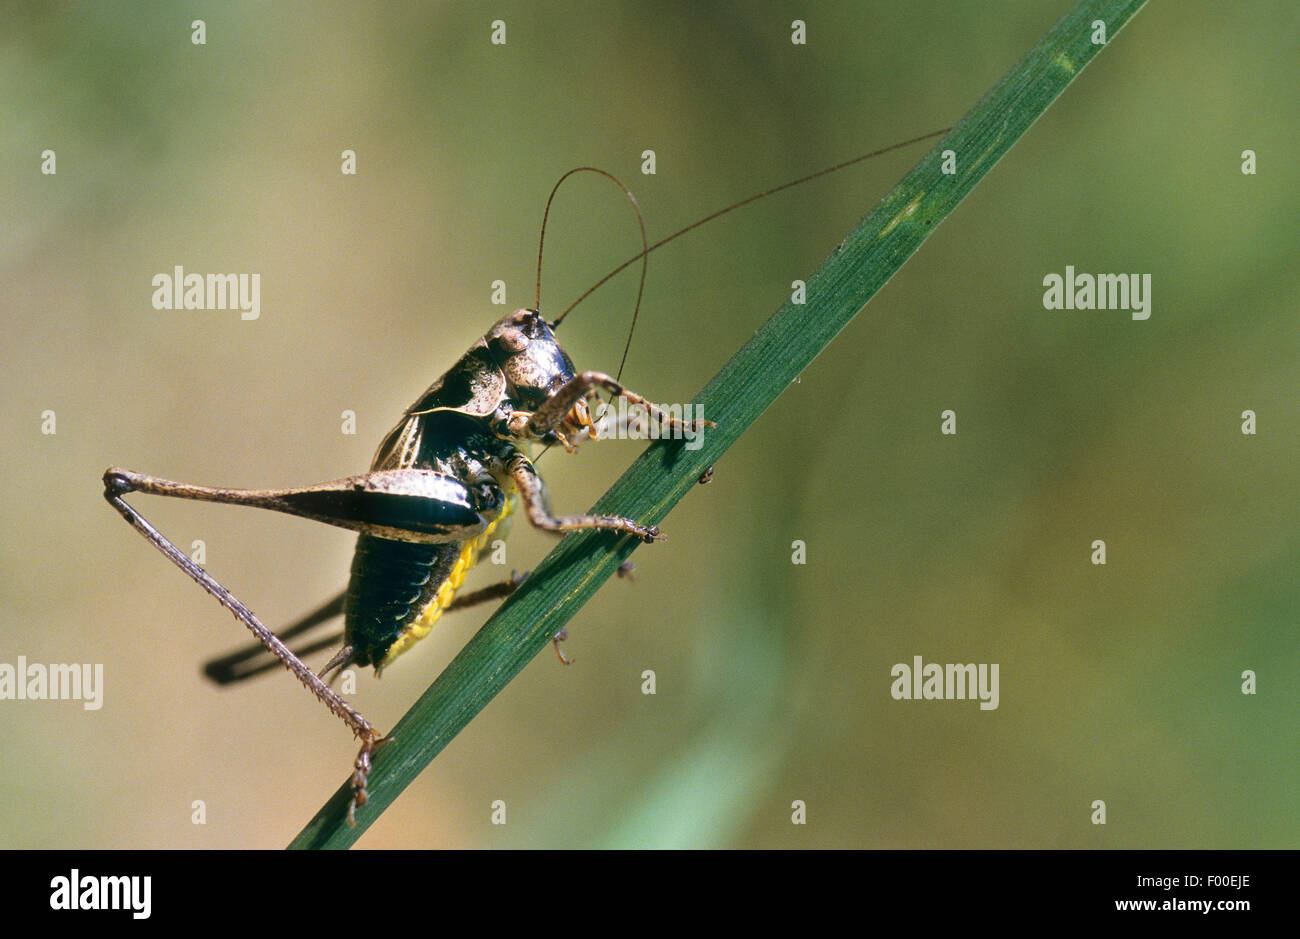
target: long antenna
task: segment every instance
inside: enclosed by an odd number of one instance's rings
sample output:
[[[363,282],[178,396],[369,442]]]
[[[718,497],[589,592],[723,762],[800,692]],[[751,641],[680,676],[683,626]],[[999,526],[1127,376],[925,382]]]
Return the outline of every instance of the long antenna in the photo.
[[[953,128],[948,127],[900,142],[862,155],[750,196],[717,211],[644,248],[643,252],[628,259],[600,279],[562,311],[552,324],[553,329],[577,306],[591,294],[629,266],[649,253],[704,224],[750,203],[823,176],[833,173],[869,159],[946,134]],[[642,280],[644,284],[645,270],[643,265]]]
[[[641,276],[631,324],[616,379],[620,379],[630,348],[631,341],[637,320],[647,274],[648,255],[652,248],[648,247],[644,216],[632,191],[616,177],[604,170],[593,167],[579,167],[566,172],[555,184],[547,201],[540,233],[534,310],[541,314],[540,299],[543,249],[547,221],[552,202],[562,183],[574,174],[581,172],[592,172],[611,180],[621,189],[629,201],[637,217],[643,246],[642,252],[637,256],[643,260]],[[551,324],[552,330],[557,329],[563,314]],[[633,259],[620,267],[619,272],[637,259]]]

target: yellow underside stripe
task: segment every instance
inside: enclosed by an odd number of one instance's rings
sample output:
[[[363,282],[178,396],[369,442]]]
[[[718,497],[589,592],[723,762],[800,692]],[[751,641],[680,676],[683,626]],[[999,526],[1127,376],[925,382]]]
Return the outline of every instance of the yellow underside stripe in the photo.
[[[376,668],[377,672],[388,665],[405,651],[429,633],[462,585],[466,575],[477,561],[480,553],[490,542],[501,525],[511,515],[516,500],[512,496],[507,499],[499,516],[476,538],[464,543],[460,554],[448,577],[439,587],[433,599],[413,622],[403,629]]]

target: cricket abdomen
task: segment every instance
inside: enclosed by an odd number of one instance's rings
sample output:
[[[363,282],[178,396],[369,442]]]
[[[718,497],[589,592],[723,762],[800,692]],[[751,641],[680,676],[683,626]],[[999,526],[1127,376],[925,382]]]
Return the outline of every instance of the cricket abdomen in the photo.
[[[428,633],[454,597],[469,569],[477,562],[480,551],[487,546],[512,509],[514,499],[507,499],[498,517],[479,535],[461,543],[421,544],[389,540],[362,534],[358,537],[344,609],[346,642],[354,648],[354,663],[375,666],[377,673]]]

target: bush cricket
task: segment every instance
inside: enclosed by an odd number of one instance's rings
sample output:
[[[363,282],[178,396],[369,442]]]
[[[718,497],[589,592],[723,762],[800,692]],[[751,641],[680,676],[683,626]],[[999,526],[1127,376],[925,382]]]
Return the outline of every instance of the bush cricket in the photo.
[[[650,245],[637,202],[625,185],[605,171],[583,166],[560,177],[547,201],[539,241],[537,287],[532,308],[516,310],[498,321],[409,407],[381,443],[368,472],[306,487],[278,489],[235,489],[190,485],[114,467],[104,473],[105,498],[140,534],[238,618],[257,638],[259,645],[207,663],[207,676],[221,683],[237,681],[282,663],[362,741],[353,765],[349,823],[367,800],[366,785],[373,753],[386,739],[330,686],[327,677],[349,666],[371,666],[378,673],[429,632],[443,612],[506,596],[522,581],[522,575],[457,598],[466,574],[507,519],[520,509],[532,526],[558,534],[589,528],[612,530],[651,543],[664,538],[659,529],[619,515],[552,515],[530,449],[558,445],[573,453],[584,440],[600,438],[605,395],[640,406],[663,435],[700,434],[711,422],[683,420],[620,384],[622,365],[616,374],[577,369],[555,335],[568,313],[613,276],[640,260],[643,290],[649,253],[708,222],[752,202],[869,159],[947,133],[945,129],[891,145],[742,199]],[[276,636],[241,602],[124,500],[134,492],[273,509],[356,531],[358,536],[348,589]],[[551,321],[541,315],[541,276],[546,218],[560,184],[577,172],[596,172],[620,186],[641,224],[642,250],[600,279]],[[343,645],[318,673],[311,670],[301,657],[338,640],[320,640],[293,652],[283,641],[340,614],[344,617]],[[245,664],[265,648],[275,657],[260,667]],[[625,363],[642,295],[639,289],[624,354]]]

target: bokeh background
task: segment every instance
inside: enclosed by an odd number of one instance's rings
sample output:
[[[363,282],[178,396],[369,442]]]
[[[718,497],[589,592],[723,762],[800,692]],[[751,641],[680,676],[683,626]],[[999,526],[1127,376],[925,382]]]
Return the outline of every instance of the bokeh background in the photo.
[[[665,522],[670,541],[636,552],[636,582],[610,582],[570,626],[571,669],[543,654],[457,738],[359,842],[360,846],[1055,847],[1294,847],[1299,843],[1297,381],[1295,4],[1152,3],[1096,60],[870,305]],[[511,308],[531,303],[538,225],[551,183],[573,165],[604,166],[633,185],[654,238],[759,189],[958,120],[1068,8],[1065,0],[953,3],[533,4],[6,4],[0,14],[0,304],[5,322],[2,433],[6,451],[0,661],[104,663],[105,707],[92,713],[76,702],[0,702],[0,845],[7,847],[278,847],[287,842],[343,780],[355,747],[343,726],[280,673],[229,691],[205,684],[198,664],[247,639],[233,619],[127,528],[101,498],[100,474],[109,464],[215,486],[294,486],[360,472],[399,413],[503,311],[488,301],[491,281],[506,280]],[[655,253],[625,381],[658,402],[688,400],[923,152],[917,147],[752,206]],[[255,510],[137,497],[133,502],[179,544],[205,540],[208,568],[272,625],[288,622],[345,584],[352,534]],[[548,234],[543,303],[552,313],[637,247],[634,219],[613,187],[591,177],[562,192]],[[458,613],[354,699],[379,727],[390,727],[487,616]],[[1149,322],[1118,312],[1044,311],[1041,279],[1070,265],[1082,271],[1150,272],[1155,296]],[[1001,664],[1001,706],[891,700],[890,667],[913,659]],[[180,263],[190,272],[260,272],[263,313],[154,311],[150,278]],[[615,369],[637,285],[625,275],[578,309],[562,336],[579,366]],[[636,455],[638,443],[610,442],[541,462],[558,510],[583,511]],[[551,542],[518,524],[509,543],[510,567],[532,568]],[[957,410],[958,436],[939,435],[943,409]],[[1242,670],[1258,671],[1259,694],[1240,694]],[[808,22],[808,45],[790,44],[793,18]],[[57,176],[39,174],[43,149],[57,151]],[[358,176],[339,173],[345,148],[358,152]],[[489,43],[491,20],[507,21],[507,45]],[[1258,152],[1259,175],[1240,173],[1245,148]],[[1096,538],[1107,541],[1108,565],[1088,563]],[[643,149],[657,151],[657,175],[639,173]],[[1094,799],[1106,800],[1108,825],[1089,823]],[[1239,432],[1246,408],[1258,413],[1258,436]],[[355,437],[339,432],[345,408],[359,415]],[[790,824],[793,800],[806,802],[808,825]],[[641,694],[642,670],[656,671],[658,694]],[[190,43],[194,18],[206,20],[206,46]],[[791,564],[793,540],[807,542],[808,564]],[[489,823],[495,799],[507,803],[507,825]],[[44,410],[56,411],[57,435],[40,433]]]

